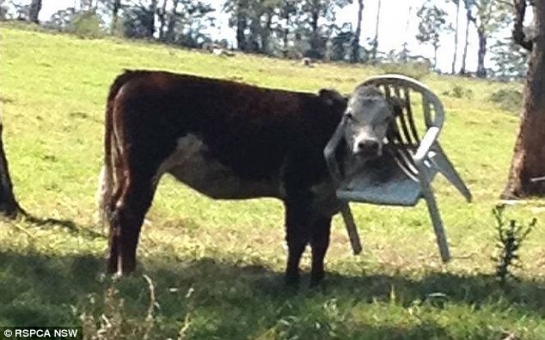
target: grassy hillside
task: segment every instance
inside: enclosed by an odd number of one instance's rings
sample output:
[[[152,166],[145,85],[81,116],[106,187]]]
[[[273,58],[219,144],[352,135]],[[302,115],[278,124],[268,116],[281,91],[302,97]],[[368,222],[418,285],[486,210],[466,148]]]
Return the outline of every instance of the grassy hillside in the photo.
[[[95,192],[102,159],[102,141],[105,98],[110,82],[125,68],[161,69],[235,80],[264,86],[309,91],[331,86],[347,93],[359,82],[381,70],[361,66],[323,65],[308,69],[295,62],[240,55],[224,58],[175,48],[113,40],[87,40],[2,26],[0,45],[0,97],[5,133],[4,137],[17,196],[28,211],[40,218],[36,221],[0,221],[0,325],[83,326],[89,339],[142,339],[147,333],[151,339],[502,339],[512,332],[523,339],[545,339],[545,230],[540,223],[521,250],[523,266],[515,272],[522,280],[502,291],[494,278],[495,231],[492,210],[505,182],[518,125],[517,115],[499,109],[487,100],[492,92],[512,85],[431,75],[423,78],[439,95],[458,86],[472,91],[473,97],[459,99],[441,95],[447,110],[447,123],[440,141],[471,188],[476,202],[468,204],[441,178],[435,186],[455,260],[442,266],[424,203],[413,209],[357,205],[353,206],[364,244],[364,254],[353,257],[341,218],[336,218],[327,264],[329,274],[325,288],[314,290],[303,288],[296,294],[284,290],[282,275],[285,262],[283,214],[279,201],[265,199],[242,202],[213,201],[168,178],[163,180],[143,230],[139,251],[140,267],[134,276],[117,282],[103,275],[107,242],[96,222]],[[525,222],[534,216],[545,221],[545,203],[536,201],[508,209],[508,216]],[[308,270],[309,258],[304,258],[304,268]]]

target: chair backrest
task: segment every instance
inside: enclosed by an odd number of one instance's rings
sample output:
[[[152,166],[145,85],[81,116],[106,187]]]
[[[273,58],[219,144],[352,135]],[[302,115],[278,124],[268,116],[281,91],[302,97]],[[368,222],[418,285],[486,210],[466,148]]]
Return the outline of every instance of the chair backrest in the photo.
[[[418,177],[418,171],[413,160],[413,156],[421,142],[421,138],[431,126],[441,129],[444,123],[445,118],[443,105],[437,96],[424,84],[406,76],[398,75],[382,75],[370,78],[364,82],[364,85],[371,85],[375,86],[384,93],[387,98],[397,98],[401,105],[401,113],[396,119],[396,123],[390,131],[387,137],[393,153],[398,164],[407,175],[416,180]],[[421,98],[421,104],[417,101]]]

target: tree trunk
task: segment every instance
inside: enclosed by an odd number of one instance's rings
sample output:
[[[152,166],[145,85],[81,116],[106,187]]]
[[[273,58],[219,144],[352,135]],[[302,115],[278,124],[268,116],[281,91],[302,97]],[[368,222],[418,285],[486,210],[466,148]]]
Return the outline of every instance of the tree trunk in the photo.
[[[247,9],[242,0],[238,0],[237,3],[236,15],[237,17],[237,25],[236,34],[237,46],[239,50],[244,51],[248,50],[245,32],[247,28],[247,24],[246,11]]]
[[[319,4],[315,4],[314,8],[312,9],[310,25],[311,25],[311,32],[310,47],[309,56],[313,58],[320,59],[320,55],[319,51],[320,45],[318,27],[319,14],[320,10]]]
[[[485,66],[485,59],[487,51],[487,37],[483,27],[478,27],[477,29],[479,42],[478,57],[478,63],[476,75],[480,78],[486,78],[487,74]]]
[[[467,71],[466,70],[466,64],[468,48],[469,40],[469,30],[470,24],[472,17],[471,10],[468,8],[466,8],[466,18],[465,37],[464,48],[462,58],[462,65],[460,71],[460,75],[465,75]]]
[[[150,16],[147,25],[148,36],[149,38],[153,38],[155,31],[155,17],[157,10],[157,4],[158,0],[152,0],[149,9]]]
[[[517,38],[516,25],[513,34],[515,41],[521,45],[525,44],[531,48],[531,53],[528,74],[526,80],[524,100],[524,108],[519,132],[516,142],[507,185],[501,198],[524,198],[532,196],[545,196],[545,1],[534,1],[534,17],[536,34],[531,44],[524,40],[524,36]],[[519,24],[522,25],[524,17],[523,15]],[[515,0],[516,5],[521,3]]]
[[[360,59],[360,44],[361,30],[362,18],[364,6],[363,0],[358,0],[358,10],[357,25],[351,45],[351,54],[350,59],[352,63],[357,63]]]
[[[172,7],[170,15],[168,17],[168,22],[167,31],[165,35],[165,41],[170,42],[174,42],[175,38],[175,26],[176,22],[177,10],[179,5],[179,1],[177,0],[173,0],[172,3]]]
[[[434,42],[433,48],[434,46],[434,63],[433,67],[436,71],[437,67],[437,55],[438,49],[439,47],[438,42],[437,40],[435,44]]]
[[[9,173],[8,162],[5,154],[2,135],[3,131],[3,125],[4,124],[0,123],[0,214],[1,214],[9,218],[15,218],[19,212],[23,212],[19,205],[14,195],[12,181]]]
[[[413,7],[409,6],[405,28],[405,40],[402,46],[401,60],[403,63],[407,63],[409,51],[408,50],[408,40],[409,34],[408,34],[411,20],[410,22]],[[373,56],[374,61],[376,61],[376,55]],[[378,50],[378,46],[377,44],[377,48]],[[377,43],[378,45],[378,40]]]
[[[265,54],[269,54],[270,49],[269,44],[271,28],[273,16],[274,15],[271,9],[265,13],[266,17],[265,23],[265,27],[262,28],[260,32],[261,38],[261,52]]]
[[[373,61],[376,61],[378,49],[379,29],[380,21],[381,1],[382,0],[379,0],[376,18],[375,32],[375,36],[373,41],[372,52],[372,57],[371,57]],[[410,12],[411,14],[412,7],[410,7],[409,10],[408,22],[409,22]]]
[[[166,32],[167,26],[167,11],[166,13],[167,0],[163,0],[163,2],[160,10],[158,14],[159,24],[159,40],[161,41],[165,41]]]
[[[29,11],[29,21],[34,23],[39,24],[39,14],[41,10],[42,6],[42,0],[32,0]]]
[[[289,35],[289,20],[290,14],[289,16],[289,11],[286,10],[285,16],[284,17],[286,26],[285,27],[283,33],[283,38],[282,36],[283,42],[283,51],[282,51],[284,59],[285,58],[287,58],[289,53],[289,48],[288,44],[289,40],[288,41]]]
[[[456,5],[456,18],[454,42],[454,47],[453,60],[451,70],[451,74],[455,75],[456,71],[456,66],[458,53],[459,35],[459,15],[461,6],[460,5],[460,1],[462,0],[457,0]]]
[[[121,0],[114,0],[113,3],[112,14],[111,33],[114,34],[117,28],[118,23],[119,11],[121,7]]]

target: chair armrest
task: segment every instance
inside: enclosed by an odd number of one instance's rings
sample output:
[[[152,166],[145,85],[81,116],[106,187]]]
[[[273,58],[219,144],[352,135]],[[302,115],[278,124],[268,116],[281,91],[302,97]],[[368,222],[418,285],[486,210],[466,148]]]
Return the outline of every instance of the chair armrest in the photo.
[[[420,145],[417,150],[413,158],[415,162],[420,167],[425,159],[434,143],[436,142],[440,132],[440,128],[435,126],[431,126],[428,130],[421,141]]]

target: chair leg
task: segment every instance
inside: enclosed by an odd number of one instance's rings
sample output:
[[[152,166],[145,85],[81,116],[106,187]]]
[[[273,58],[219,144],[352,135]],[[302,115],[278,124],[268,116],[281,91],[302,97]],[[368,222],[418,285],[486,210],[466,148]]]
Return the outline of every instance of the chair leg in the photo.
[[[348,203],[343,203],[341,209],[341,213],[344,220],[345,224],[351,244],[353,251],[354,255],[360,254],[362,250],[362,246],[354,219]]]
[[[457,189],[466,199],[469,202],[471,202],[472,196],[468,188],[461,178],[448,158],[441,148],[438,145],[438,151],[432,159],[432,161],[438,169]]]
[[[428,182],[421,181],[422,185],[423,196],[426,201],[428,209],[432,222],[441,256],[443,263],[449,262],[451,258],[445,230],[435,198],[430,186]]]

